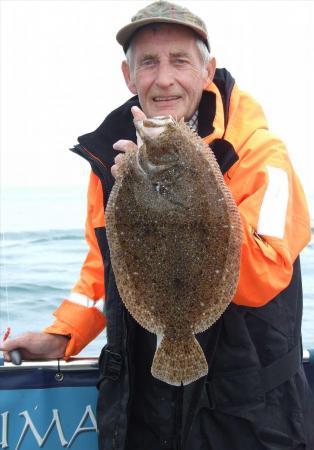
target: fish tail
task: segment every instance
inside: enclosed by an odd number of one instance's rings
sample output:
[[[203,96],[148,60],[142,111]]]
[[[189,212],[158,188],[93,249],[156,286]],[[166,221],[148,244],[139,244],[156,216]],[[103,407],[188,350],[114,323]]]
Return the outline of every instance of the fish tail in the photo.
[[[165,335],[161,341],[156,351],[153,361],[151,371],[154,377],[172,385],[180,386],[181,384],[185,385],[197,380],[208,373],[208,365],[203,351],[193,334],[189,336],[175,340]]]

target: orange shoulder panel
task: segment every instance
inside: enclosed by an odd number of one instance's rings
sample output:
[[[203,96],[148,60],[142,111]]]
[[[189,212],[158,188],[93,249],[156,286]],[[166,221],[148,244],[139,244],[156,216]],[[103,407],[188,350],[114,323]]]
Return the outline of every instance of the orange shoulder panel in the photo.
[[[302,187],[292,167],[283,143],[265,129],[255,131],[239,151],[239,160],[224,177],[238,205],[243,225],[244,235],[241,255],[240,274],[237,291],[233,301],[237,304],[257,307],[265,304],[286,288],[290,281],[292,275],[293,263],[300,252],[310,240],[310,220],[306,201]]]

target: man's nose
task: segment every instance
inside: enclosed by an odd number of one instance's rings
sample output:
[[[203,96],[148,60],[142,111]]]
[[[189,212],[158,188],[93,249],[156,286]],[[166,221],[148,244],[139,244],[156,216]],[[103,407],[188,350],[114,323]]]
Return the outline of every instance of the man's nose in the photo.
[[[157,70],[156,77],[155,81],[158,86],[162,88],[166,88],[174,84],[174,75],[172,67],[169,64],[165,63],[160,63]]]

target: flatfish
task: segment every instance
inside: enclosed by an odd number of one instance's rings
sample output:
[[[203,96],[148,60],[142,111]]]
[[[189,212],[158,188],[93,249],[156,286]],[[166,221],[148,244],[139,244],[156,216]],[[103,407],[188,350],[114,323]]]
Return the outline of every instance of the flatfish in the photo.
[[[177,122],[169,116],[134,122],[141,141],[139,149],[128,152],[120,166],[106,209],[106,228],[114,274],[120,295],[127,309],[137,322],[147,330],[157,335],[157,346],[151,369],[153,376],[171,385],[189,384],[208,373],[208,365],[203,351],[194,335],[208,329],[223,313],[233,298],[238,280],[242,234],[241,221],[237,207],[224,180],[214,155],[210,149],[194,131],[182,121]]]

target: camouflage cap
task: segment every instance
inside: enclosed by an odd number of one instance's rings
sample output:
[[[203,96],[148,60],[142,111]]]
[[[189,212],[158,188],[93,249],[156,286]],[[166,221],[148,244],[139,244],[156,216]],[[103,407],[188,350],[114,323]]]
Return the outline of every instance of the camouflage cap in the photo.
[[[186,26],[192,29],[204,42],[210,51],[208,35],[205,23],[201,19],[186,8],[169,2],[160,0],[153,3],[138,11],[132,18],[130,23],[122,28],[117,34],[116,37],[117,41],[123,46],[124,51],[126,51],[133,35],[138,29],[146,25],[154,23],[171,23]]]

